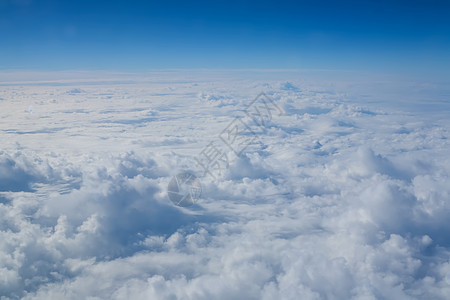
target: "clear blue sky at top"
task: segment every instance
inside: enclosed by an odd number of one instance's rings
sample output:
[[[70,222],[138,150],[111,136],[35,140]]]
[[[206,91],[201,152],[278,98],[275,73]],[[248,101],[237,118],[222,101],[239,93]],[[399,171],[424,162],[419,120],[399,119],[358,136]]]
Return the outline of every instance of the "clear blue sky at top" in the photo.
[[[450,66],[450,1],[423,0],[397,1],[282,1],[126,1],[112,0],[108,1],[0,0],[0,69],[88,69],[143,70],[157,68],[296,68],[399,71],[412,72],[446,72]]]

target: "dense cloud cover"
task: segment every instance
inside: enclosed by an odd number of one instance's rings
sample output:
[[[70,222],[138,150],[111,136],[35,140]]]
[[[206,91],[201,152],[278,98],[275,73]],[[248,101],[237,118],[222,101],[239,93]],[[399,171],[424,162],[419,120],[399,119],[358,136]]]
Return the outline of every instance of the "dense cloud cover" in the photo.
[[[417,99],[400,108],[399,102],[369,101],[356,92],[347,94],[346,87],[318,81],[278,78],[276,73],[264,78],[259,74],[191,74],[169,73],[127,79],[115,78],[3,84],[0,94],[0,130],[3,144],[0,156],[0,299],[385,299],[448,299],[450,292],[450,131],[448,104],[436,105],[426,111]],[[275,118],[258,134],[256,141],[239,156],[229,153],[233,160],[216,180],[204,174],[194,159],[210,142],[219,140],[218,136],[235,117],[245,117],[243,110],[263,90],[284,112]],[[203,188],[202,198],[194,206],[183,208],[174,206],[167,197],[167,186],[172,177],[183,170],[190,170],[200,178]]]

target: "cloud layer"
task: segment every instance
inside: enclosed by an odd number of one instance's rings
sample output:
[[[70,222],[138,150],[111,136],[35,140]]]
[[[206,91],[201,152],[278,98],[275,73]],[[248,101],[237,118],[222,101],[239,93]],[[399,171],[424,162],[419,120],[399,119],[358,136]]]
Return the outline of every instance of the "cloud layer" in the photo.
[[[248,79],[215,74],[178,75],[172,81],[150,76],[129,82],[66,82],[5,86],[0,95],[0,129],[4,142],[0,158],[0,299],[403,299],[447,299],[450,294],[450,233],[450,201],[449,121],[437,113],[402,110],[388,103],[358,101],[323,82],[262,78],[257,74]],[[233,119],[245,115],[241,110],[263,90],[284,110],[284,114],[272,120],[240,157],[234,156],[230,166],[215,180],[202,172],[194,159]],[[203,184],[202,199],[191,208],[175,207],[167,197],[167,186],[172,177],[184,169],[195,172]]]

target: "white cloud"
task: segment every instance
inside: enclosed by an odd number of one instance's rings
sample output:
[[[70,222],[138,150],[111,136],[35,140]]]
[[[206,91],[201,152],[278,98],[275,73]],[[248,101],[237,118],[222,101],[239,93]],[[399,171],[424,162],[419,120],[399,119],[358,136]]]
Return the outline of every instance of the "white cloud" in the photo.
[[[244,80],[235,74],[230,77],[198,73],[194,84],[177,72],[178,82],[165,83],[157,75],[134,79],[127,84],[100,82],[84,85],[76,80],[40,85],[10,85],[0,92],[0,130],[6,141],[0,156],[0,295],[7,299],[391,299],[446,299],[450,293],[449,274],[450,237],[444,229],[449,226],[449,122],[433,114],[399,112],[388,103],[372,105],[348,100],[326,84],[294,80],[291,73],[284,80]],[[242,156],[236,159],[216,182],[204,176],[193,158],[233,120],[253,97],[266,88],[284,111]],[[202,179],[203,197],[196,207],[176,208],[168,199],[166,189],[171,177],[183,170],[192,170]],[[32,102],[40,115],[32,118],[24,111]]]

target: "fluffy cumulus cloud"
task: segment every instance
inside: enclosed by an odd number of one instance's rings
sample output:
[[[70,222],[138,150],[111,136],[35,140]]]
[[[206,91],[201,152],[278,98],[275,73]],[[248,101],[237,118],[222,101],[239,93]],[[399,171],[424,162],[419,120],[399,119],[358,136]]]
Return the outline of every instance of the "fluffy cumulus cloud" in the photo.
[[[170,73],[128,79],[77,84],[74,80],[42,84],[6,84],[0,93],[0,128],[3,146],[0,156],[0,299],[447,299],[450,295],[450,179],[450,123],[445,117],[449,108],[444,105],[426,112],[417,109],[417,103],[402,109],[388,101],[366,101],[346,92],[347,86],[300,79],[284,73],[286,80],[272,74],[266,77],[256,74],[251,81],[248,74],[176,74]],[[220,134],[237,117],[246,119],[245,108],[263,90],[283,111],[258,131],[252,142],[239,156],[225,146],[230,165],[211,177],[195,161],[210,142],[221,143]],[[185,208],[174,206],[168,198],[167,186],[172,177],[183,170],[189,170],[198,176],[202,185],[202,196],[195,205]]]

